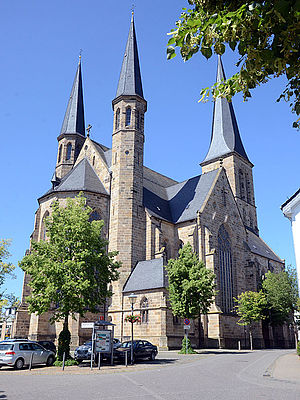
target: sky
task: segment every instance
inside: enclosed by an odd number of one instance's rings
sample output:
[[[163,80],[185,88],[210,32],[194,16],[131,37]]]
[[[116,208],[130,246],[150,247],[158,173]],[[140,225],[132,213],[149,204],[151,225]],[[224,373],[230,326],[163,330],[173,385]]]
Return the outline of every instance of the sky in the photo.
[[[82,66],[86,125],[92,124],[91,138],[110,147],[112,130],[112,101],[115,95],[131,18],[132,0],[118,0],[111,2],[96,0],[53,0],[49,1],[31,0],[1,0],[0,4],[1,74],[0,107],[2,192],[0,198],[0,238],[12,239],[10,261],[17,265],[29,246],[29,237],[33,230],[34,214],[38,207],[37,199],[49,189],[57,154],[57,141],[77,67],[79,53],[82,48]],[[186,63],[178,56],[172,60],[166,60],[167,32],[174,28],[183,7],[187,6],[187,0],[135,0],[135,22],[144,94],[149,106],[145,119],[145,165],[177,180],[181,181],[201,173],[200,165],[209,149],[211,131],[213,102],[198,103],[200,90],[215,83],[217,56],[207,60],[198,53]],[[254,183],[260,235],[279,256],[295,266],[291,226],[279,208],[299,187],[299,147],[300,133],[291,127],[295,117],[291,114],[288,104],[275,101],[286,85],[284,78],[274,79],[251,92],[253,97],[245,103],[240,95],[232,99],[243,143],[250,160],[254,165]],[[15,280],[7,280],[5,289],[21,297],[23,272],[17,267]],[[228,50],[222,59],[227,77],[236,72],[237,55]]]

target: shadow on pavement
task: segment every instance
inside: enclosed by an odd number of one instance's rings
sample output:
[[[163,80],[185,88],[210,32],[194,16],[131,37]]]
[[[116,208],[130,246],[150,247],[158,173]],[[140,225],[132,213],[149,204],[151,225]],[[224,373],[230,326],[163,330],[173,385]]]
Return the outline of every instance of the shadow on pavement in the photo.
[[[137,360],[134,364],[141,365],[158,365],[171,364],[175,363],[178,359],[164,358],[166,359],[161,358],[159,359],[155,359],[154,361],[146,360]],[[83,368],[90,368],[90,362],[83,362],[78,365],[78,367]],[[124,367],[125,365],[124,363],[116,362],[115,362],[113,366],[119,366]],[[101,362],[101,367],[107,366],[111,366],[109,362]],[[94,364],[92,368],[98,368],[98,365]],[[132,364],[128,363],[129,367]]]
[[[222,351],[218,350],[206,350],[204,351],[199,351],[198,354],[216,354],[214,355],[223,354],[234,354],[241,355],[250,353],[250,351],[246,350],[236,351],[238,350],[231,351],[226,350]]]

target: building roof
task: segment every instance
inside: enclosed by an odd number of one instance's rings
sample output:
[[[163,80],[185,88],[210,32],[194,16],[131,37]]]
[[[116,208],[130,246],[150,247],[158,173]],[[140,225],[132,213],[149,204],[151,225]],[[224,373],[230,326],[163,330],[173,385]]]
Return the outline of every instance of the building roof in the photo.
[[[235,115],[232,102],[228,102],[226,98],[217,98],[214,104],[213,118],[211,140],[210,146],[207,154],[203,162],[204,163],[220,158],[225,155],[235,152],[237,153],[249,161],[241,139]],[[220,55],[218,58],[217,77],[216,81],[219,83],[226,80],[222,61]]]
[[[132,271],[130,275],[123,288],[123,292],[133,292],[135,291],[162,288],[167,286],[167,278],[166,271],[164,267],[164,262],[163,257],[154,259],[143,261],[138,262],[136,266]]]
[[[108,193],[91,165],[90,164],[87,158],[84,158],[70,171],[64,176],[59,184],[48,191],[42,197],[51,193],[70,191],[86,191],[108,195]]]
[[[197,212],[203,204],[216,177],[219,170],[217,169],[204,174],[196,176],[185,181],[165,188],[154,184],[149,185],[149,183],[144,180],[144,205],[151,214],[157,217],[173,223],[179,223],[196,218]]]
[[[282,204],[281,209],[283,213],[286,217],[290,219],[293,217],[293,213],[298,213],[300,210],[300,187],[287,201]]]
[[[248,242],[247,243],[252,253],[253,253],[278,262],[283,263],[283,260],[279,258],[267,244],[258,236],[254,234],[254,233],[247,229],[248,238]]]
[[[82,84],[81,67],[81,62],[79,61],[78,67],[76,73],[66,111],[61,130],[60,134],[70,133],[74,134],[75,133],[82,134],[80,135],[85,136],[85,124],[84,115],[83,92]]]
[[[137,95],[143,98],[143,93],[141,76],[139,62],[137,43],[135,31],[134,21],[133,14],[132,16],[129,33],[124,56],[121,71],[118,85],[116,94],[116,98],[122,95]]]

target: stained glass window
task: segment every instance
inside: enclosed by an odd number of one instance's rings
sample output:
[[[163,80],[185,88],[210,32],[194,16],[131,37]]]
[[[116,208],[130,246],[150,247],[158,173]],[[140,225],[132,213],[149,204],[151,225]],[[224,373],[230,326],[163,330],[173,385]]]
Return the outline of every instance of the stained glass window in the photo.
[[[129,107],[127,107],[126,112],[126,118],[125,125],[128,126],[130,125],[131,121],[131,108]]]

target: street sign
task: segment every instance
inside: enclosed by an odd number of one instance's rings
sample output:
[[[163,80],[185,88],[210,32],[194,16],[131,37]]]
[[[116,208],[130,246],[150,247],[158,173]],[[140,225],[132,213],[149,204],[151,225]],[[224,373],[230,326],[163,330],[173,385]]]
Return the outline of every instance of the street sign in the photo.
[[[96,330],[95,333],[95,351],[98,352],[104,352],[109,353],[111,350],[111,331],[109,330]]]
[[[92,322],[82,322],[81,324],[81,328],[86,329],[90,328],[91,329],[95,328],[94,327],[94,323]]]
[[[191,326],[189,325],[184,325],[184,329],[190,329]]]
[[[186,325],[190,325],[190,320],[187,318],[184,319],[184,324]]]

